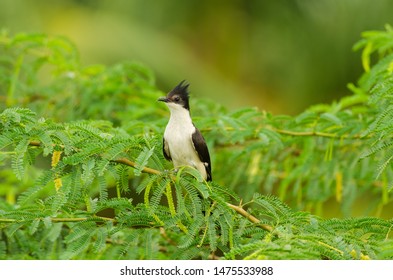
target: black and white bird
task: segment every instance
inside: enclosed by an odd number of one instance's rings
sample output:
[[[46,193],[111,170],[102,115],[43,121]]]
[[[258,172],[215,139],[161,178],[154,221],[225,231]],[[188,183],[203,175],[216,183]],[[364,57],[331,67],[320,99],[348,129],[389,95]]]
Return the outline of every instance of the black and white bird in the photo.
[[[165,102],[170,110],[170,118],[165,130],[163,140],[163,154],[167,160],[172,160],[175,168],[182,166],[190,166],[198,170],[206,181],[212,181],[210,156],[206,142],[201,133],[193,124],[190,113],[189,100],[189,94],[188,90],[189,84],[185,84],[185,80],[180,83],[164,97],[159,98],[158,101]]]

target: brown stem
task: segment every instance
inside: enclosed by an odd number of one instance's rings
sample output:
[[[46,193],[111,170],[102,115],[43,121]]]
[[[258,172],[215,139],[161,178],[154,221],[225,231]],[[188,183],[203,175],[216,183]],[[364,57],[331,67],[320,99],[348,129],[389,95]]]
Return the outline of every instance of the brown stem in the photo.
[[[129,166],[135,168],[137,167],[137,165],[136,163],[131,161],[126,158],[120,158],[112,161],[115,162]],[[155,169],[150,168],[148,167],[144,167],[142,170],[142,172],[152,174],[158,175],[162,173],[161,172]]]
[[[262,224],[261,221],[254,216],[249,213],[240,206],[238,206],[228,203],[226,203],[228,207],[229,207],[234,210],[241,215],[246,218],[250,221],[255,224],[259,227],[267,231],[271,232],[273,231],[273,227],[269,225],[265,224]]]
[[[93,217],[86,218],[79,217],[81,218],[50,218],[51,221],[55,223],[62,222],[78,222],[85,221],[89,219],[93,219],[96,218],[97,220],[108,221],[116,222],[116,220],[111,218],[105,217],[95,216]],[[0,223],[8,223],[23,222],[23,220],[1,218],[0,221]],[[37,218],[40,219],[44,219],[42,218]]]

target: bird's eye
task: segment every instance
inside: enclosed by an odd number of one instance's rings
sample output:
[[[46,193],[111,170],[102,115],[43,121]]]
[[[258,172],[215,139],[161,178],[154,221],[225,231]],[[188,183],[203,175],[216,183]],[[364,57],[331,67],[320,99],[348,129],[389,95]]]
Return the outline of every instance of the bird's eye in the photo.
[[[174,97],[174,99],[176,102],[180,101],[180,97],[179,96],[175,96],[177,97]]]

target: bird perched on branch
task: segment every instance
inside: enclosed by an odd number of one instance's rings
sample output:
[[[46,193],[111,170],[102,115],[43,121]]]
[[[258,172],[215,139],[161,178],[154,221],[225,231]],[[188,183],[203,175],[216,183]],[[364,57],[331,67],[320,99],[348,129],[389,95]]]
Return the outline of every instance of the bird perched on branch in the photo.
[[[158,101],[165,102],[170,110],[170,118],[165,130],[163,141],[163,151],[164,157],[168,160],[172,160],[175,168],[182,166],[191,166],[199,171],[206,181],[212,181],[210,156],[206,142],[201,133],[193,124],[190,113],[189,100],[189,96],[188,87],[190,86],[183,81],[179,84],[164,97],[159,98]]]

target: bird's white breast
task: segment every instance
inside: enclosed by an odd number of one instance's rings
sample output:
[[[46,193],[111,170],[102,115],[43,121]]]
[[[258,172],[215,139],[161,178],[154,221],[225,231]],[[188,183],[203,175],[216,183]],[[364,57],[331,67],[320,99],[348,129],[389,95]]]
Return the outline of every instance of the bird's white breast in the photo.
[[[192,135],[196,129],[193,124],[188,110],[183,108],[168,106],[171,110],[171,116],[164,133],[165,142],[166,142],[169,148],[170,154],[175,167],[184,166],[191,166],[195,168],[200,172],[202,176],[206,178],[206,170],[204,164],[201,162],[192,142]]]

